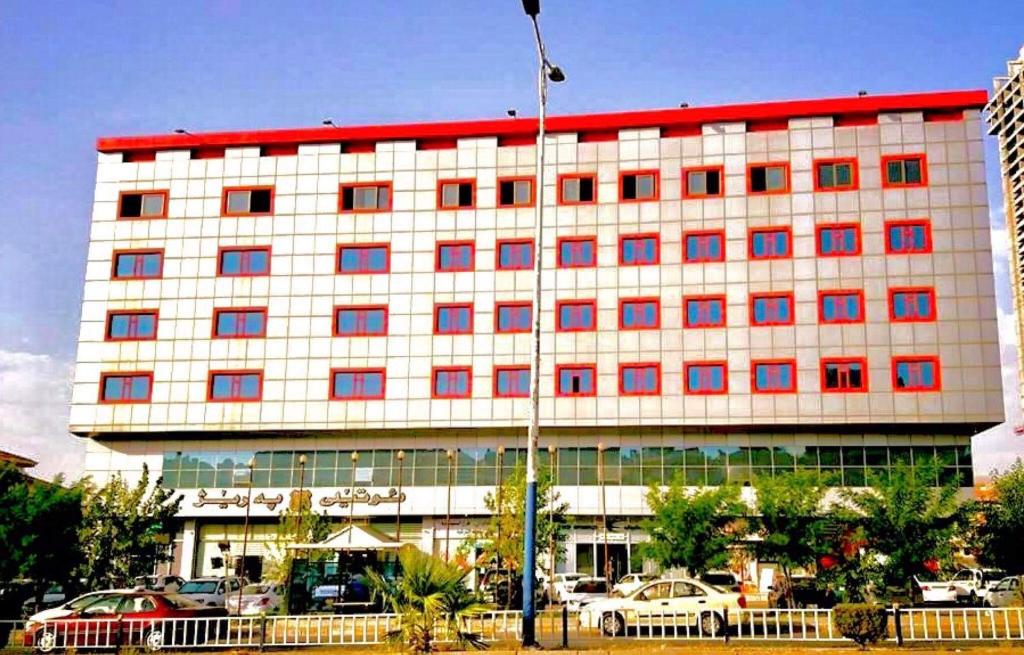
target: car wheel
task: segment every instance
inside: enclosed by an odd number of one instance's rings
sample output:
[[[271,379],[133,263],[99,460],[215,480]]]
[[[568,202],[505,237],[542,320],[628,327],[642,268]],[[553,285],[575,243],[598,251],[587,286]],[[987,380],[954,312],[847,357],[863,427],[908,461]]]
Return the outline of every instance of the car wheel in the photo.
[[[163,649],[164,643],[164,634],[162,629],[158,628],[152,628],[143,634],[143,645],[147,653],[148,652],[157,652]]]
[[[718,636],[722,633],[723,623],[721,617],[713,613],[706,613],[701,616],[700,623],[700,630],[704,635],[713,637]]]
[[[976,592],[972,590],[969,596],[969,605],[975,608],[978,604],[978,597]]]
[[[607,613],[602,616],[601,623],[601,632],[607,636],[621,636],[624,632],[624,622],[621,616],[617,613]]]
[[[43,653],[49,653],[57,649],[58,638],[55,630],[51,628],[44,628],[36,633],[33,641],[35,651]]]

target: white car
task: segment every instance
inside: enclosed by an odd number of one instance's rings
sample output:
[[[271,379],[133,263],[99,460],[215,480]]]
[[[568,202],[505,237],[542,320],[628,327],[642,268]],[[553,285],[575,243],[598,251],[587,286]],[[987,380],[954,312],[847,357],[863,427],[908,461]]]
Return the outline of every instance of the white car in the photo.
[[[583,574],[576,572],[555,573],[553,583],[551,586],[551,602],[565,602],[565,597],[567,593],[571,592],[577,581],[585,577]]]
[[[92,592],[77,597],[63,604],[36,613],[28,617],[27,621],[31,623],[40,623],[45,621],[63,618],[75,612],[93,602],[107,596],[113,596],[122,594],[126,590],[107,590],[105,591]]]
[[[921,600],[923,604],[953,604],[957,602],[958,596],[957,586],[951,581],[941,581],[925,576],[914,575],[913,579],[921,592]]]
[[[957,600],[977,607],[985,598],[990,588],[996,585],[999,581],[1007,576],[1006,572],[1000,569],[982,568],[967,568],[958,572],[950,581],[957,590]]]
[[[185,583],[179,588],[177,593],[208,607],[225,607],[226,596],[237,595],[240,587],[245,584],[245,580],[232,576],[224,577],[212,576],[192,579]]]
[[[647,584],[626,597],[597,600],[583,607],[579,615],[580,627],[586,629],[599,629],[603,634],[612,636],[625,634],[629,628],[660,628],[663,633],[670,628],[681,634],[686,631],[695,636],[715,636],[723,634],[725,608],[736,612],[746,607],[746,600],[741,594],[733,592],[723,592],[712,586],[693,579],[677,579],[673,580],[660,580]]]
[[[569,611],[575,612],[580,610],[584,606],[596,600],[604,599],[609,597],[609,586],[605,577],[586,577],[578,579],[570,592],[564,593],[563,600],[566,604]]]
[[[658,578],[657,575],[644,573],[631,573],[622,575],[613,587],[613,591],[622,596],[626,596],[631,594],[642,586]]]
[[[1022,586],[1022,581],[1021,576],[1010,576],[1004,578],[998,582],[988,592],[983,604],[987,607],[999,608],[1004,607],[1019,607],[1024,605],[1024,586]]]
[[[224,603],[229,615],[244,615],[273,614],[279,612],[282,608],[284,592],[283,585],[274,583],[246,584],[241,590],[241,599],[239,598],[239,594],[229,595]],[[241,600],[241,610],[239,610],[239,604]]]
[[[137,591],[151,590],[152,591],[161,591],[169,593],[177,592],[185,582],[181,577],[174,575],[147,575],[145,576],[138,576],[134,579],[135,589]]]

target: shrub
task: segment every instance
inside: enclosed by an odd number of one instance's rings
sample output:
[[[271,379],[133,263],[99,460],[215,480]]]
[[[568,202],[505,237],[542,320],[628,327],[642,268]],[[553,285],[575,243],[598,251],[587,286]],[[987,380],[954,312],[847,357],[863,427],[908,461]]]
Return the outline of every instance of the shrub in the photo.
[[[888,619],[885,607],[866,603],[849,604],[840,604],[835,607],[833,613],[833,621],[836,628],[842,635],[858,644],[863,651],[867,645],[876,643],[888,637]]]

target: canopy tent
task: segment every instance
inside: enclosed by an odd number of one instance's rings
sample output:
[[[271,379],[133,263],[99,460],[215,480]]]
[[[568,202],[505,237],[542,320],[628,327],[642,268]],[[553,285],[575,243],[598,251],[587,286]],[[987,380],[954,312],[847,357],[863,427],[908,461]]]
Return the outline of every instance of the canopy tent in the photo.
[[[316,550],[337,551],[365,551],[395,549],[401,548],[403,544],[380,531],[368,526],[352,524],[329,536],[323,542],[292,544],[287,547],[288,549],[310,551]]]

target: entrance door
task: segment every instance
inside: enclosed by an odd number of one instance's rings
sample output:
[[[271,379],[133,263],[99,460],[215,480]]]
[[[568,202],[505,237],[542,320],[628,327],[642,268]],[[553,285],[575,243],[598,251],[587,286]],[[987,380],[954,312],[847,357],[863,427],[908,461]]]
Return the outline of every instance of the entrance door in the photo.
[[[610,581],[612,584],[628,572],[628,554],[626,544],[617,543],[607,545],[608,557],[611,564],[610,569]],[[596,548],[597,567],[595,575],[604,577],[605,573],[605,547],[603,543],[597,543]]]

